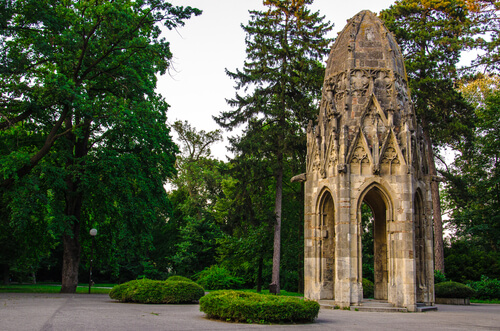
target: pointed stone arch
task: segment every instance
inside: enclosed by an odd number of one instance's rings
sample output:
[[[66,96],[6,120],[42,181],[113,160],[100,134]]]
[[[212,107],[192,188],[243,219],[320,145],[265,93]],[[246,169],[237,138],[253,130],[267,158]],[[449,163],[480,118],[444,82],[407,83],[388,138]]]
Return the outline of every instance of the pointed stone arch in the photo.
[[[372,182],[362,191],[358,199],[358,223],[361,224],[361,207],[362,203],[366,203],[370,208],[374,217],[373,231],[374,253],[374,299],[388,300],[389,274],[389,263],[388,240],[388,235],[393,212],[393,203],[389,193],[379,182]]]
[[[425,302],[425,294],[427,291],[427,265],[426,260],[427,256],[425,239],[427,238],[426,233],[424,201],[421,190],[417,189],[414,195],[414,225],[415,259],[416,294],[417,298],[416,297],[417,302]]]
[[[380,103],[375,95],[375,94],[372,93],[369,98],[367,105],[364,111],[361,116],[361,123],[363,123],[366,118],[369,114],[375,114],[379,116],[384,126],[389,126],[389,122],[387,116],[383,110]]]
[[[362,184],[358,189],[359,194],[356,200],[356,206],[358,210],[361,208],[361,205],[365,199],[367,194],[375,188],[377,192],[383,200],[383,202],[386,206],[387,214],[387,219],[392,221],[394,217],[395,210],[395,206],[393,200],[390,196],[395,196],[396,193],[390,188],[390,184],[386,181],[379,177],[375,177],[370,181],[368,181]]]
[[[397,141],[393,129],[391,128],[386,136],[381,148],[378,167],[382,175],[397,175],[401,173],[402,169],[406,164],[405,159]]]
[[[316,211],[317,243],[318,251],[317,255],[318,261],[317,260],[318,269],[316,277],[316,280],[321,289],[320,294],[321,299],[334,299],[335,277],[335,247],[336,243],[335,228],[335,205],[332,193],[328,188],[323,188],[318,196]]]
[[[360,175],[365,174],[370,174],[372,171],[372,167],[374,163],[371,150],[369,146],[365,135],[362,130],[359,130],[354,139],[350,149],[348,153],[348,164],[351,164],[352,169],[351,171]]]

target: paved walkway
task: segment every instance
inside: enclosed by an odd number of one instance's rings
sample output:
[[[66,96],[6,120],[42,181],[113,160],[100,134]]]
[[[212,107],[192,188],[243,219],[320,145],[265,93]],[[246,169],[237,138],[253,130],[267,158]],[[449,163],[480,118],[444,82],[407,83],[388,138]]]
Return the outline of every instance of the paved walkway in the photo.
[[[268,325],[227,323],[209,320],[205,318],[198,305],[161,305],[125,304],[111,300],[107,295],[65,294],[48,294],[0,293],[0,330],[5,331],[35,330],[39,331],[62,330],[76,331],[81,330],[186,330],[288,330],[367,330],[371,331],[380,330],[500,330],[500,305],[488,305],[476,304],[465,306],[438,305],[439,310],[435,312],[417,313],[377,313],[322,309],[315,323],[303,325]]]

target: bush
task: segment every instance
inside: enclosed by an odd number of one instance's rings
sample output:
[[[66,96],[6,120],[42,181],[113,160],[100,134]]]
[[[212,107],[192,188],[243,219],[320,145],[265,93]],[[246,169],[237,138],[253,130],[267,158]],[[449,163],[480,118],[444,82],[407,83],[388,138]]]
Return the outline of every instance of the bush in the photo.
[[[135,280],[115,286],[109,294],[110,298],[124,302],[146,303],[155,304],[166,303],[170,304],[187,303],[193,303],[200,299],[204,294],[204,289],[200,286],[192,281],[174,281],[170,280],[164,281],[158,281],[146,279],[139,280]]]
[[[470,282],[466,284],[476,291],[475,298],[482,299],[500,299],[500,280],[496,279],[491,279],[485,276],[482,276],[480,281],[476,281]]]
[[[286,297],[271,295],[263,295],[255,293],[236,291],[227,291],[216,291],[209,294],[200,299],[200,311],[206,313],[207,317],[227,321],[253,323],[304,323],[313,322],[318,314],[320,306],[317,302],[294,297]]]
[[[439,298],[469,298],[474,296],[475,292],[473,289],[466,285],[459,283],[451,281],[443,282],[435,284],[435,296]]]
[[[445,282],[447,281],[446,277],[442,272],[438,270],[434,270],[434,283],[436,284],[440,283]]]
[[[212,290],[237,289],[240,289],[244,282],[241,278],[232,276],[230,272],[225,268],[214,265],[206,269],[195,275],[198,284],[207,289]]]
[[[175,276],[170,276],[168,279],[167,277],[167,281],[178,281],[195,282],[190,279],[186,277],[177,275],[173,275]]]
[[[366,298],[373,298],[374,294],[374,286],[373,282],[368,279],[363,278],[362,280],[363,292],[363,297]]]

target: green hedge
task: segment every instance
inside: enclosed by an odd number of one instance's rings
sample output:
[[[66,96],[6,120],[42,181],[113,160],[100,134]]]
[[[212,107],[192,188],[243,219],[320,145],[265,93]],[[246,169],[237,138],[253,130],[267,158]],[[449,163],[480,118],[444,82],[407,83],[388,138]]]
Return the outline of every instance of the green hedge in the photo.
[[[212,292],[200,299],[200,311],[204,312],[209,318],[227,321],[250,323],[306,323],[313,322],[318,315],[320,305],[316,302],[294,297],[287,297],[271,295],[265,295],[254,293],[238,291],[225,290]]]
[[[366,298],[373,298],[374,296],[374,284],[368,279],[363,278],[362,280],[363,292],[363,297]]]
[[[442,282],[435,285],[435,296],[439,298],[470,298],[474,296],[475,292],[473,289],[466,285],[456,282],[450,281]]]
[[[193,303],[200,299],[204,294],[204,289],[200,286],[192,281],[173,281],[171,280],[161,281],[145,279],[135,280],[115,286],[109,294],[110,298],[124,302],[146,303],[153,304],[164,304]]]

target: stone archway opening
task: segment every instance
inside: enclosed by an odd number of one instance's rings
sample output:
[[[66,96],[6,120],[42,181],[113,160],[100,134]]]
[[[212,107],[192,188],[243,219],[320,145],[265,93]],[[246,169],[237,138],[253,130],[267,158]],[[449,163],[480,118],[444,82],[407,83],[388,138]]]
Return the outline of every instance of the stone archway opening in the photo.
[[[363,202],[361,206],[361,224],[362,262],[362,277],[374,283],[374,241],[373,232],[374,218],[373,213],[369,205]],[[373,293],[363,291],[363,298],[373,298]]]
[[[425,259],[426,255],[425,244],[425,239],[426,235],[425,231],[423,199],[420,191],[417,191],[414,200],[414,209],[415,213],[414,218],[415,254],[416,283],[416,288],[417,302],[425,302],[425,294],[427,290],[426,281],[426,266]]]
[[[372,217],[372,242],[362,243],[362,245],[368,244],[373,246],[373,269],[374,299],[384,300],[388,300],[388,265],[387,242],[387,234],[388,204],[382,191],[376,187],[372,187],[366,194],[363,199],[363,204],[365,204],[371,209]]]
[[[319,247],[320,251],[319,258],[319,277],[320,277],[319,281],[322,285],[322,298],[334,299],[335,297],[334,291],[335,287],[335,212],[333,199],[330,192],[326,191],[323,195],[320,201],[319,214],[320,243]]]

